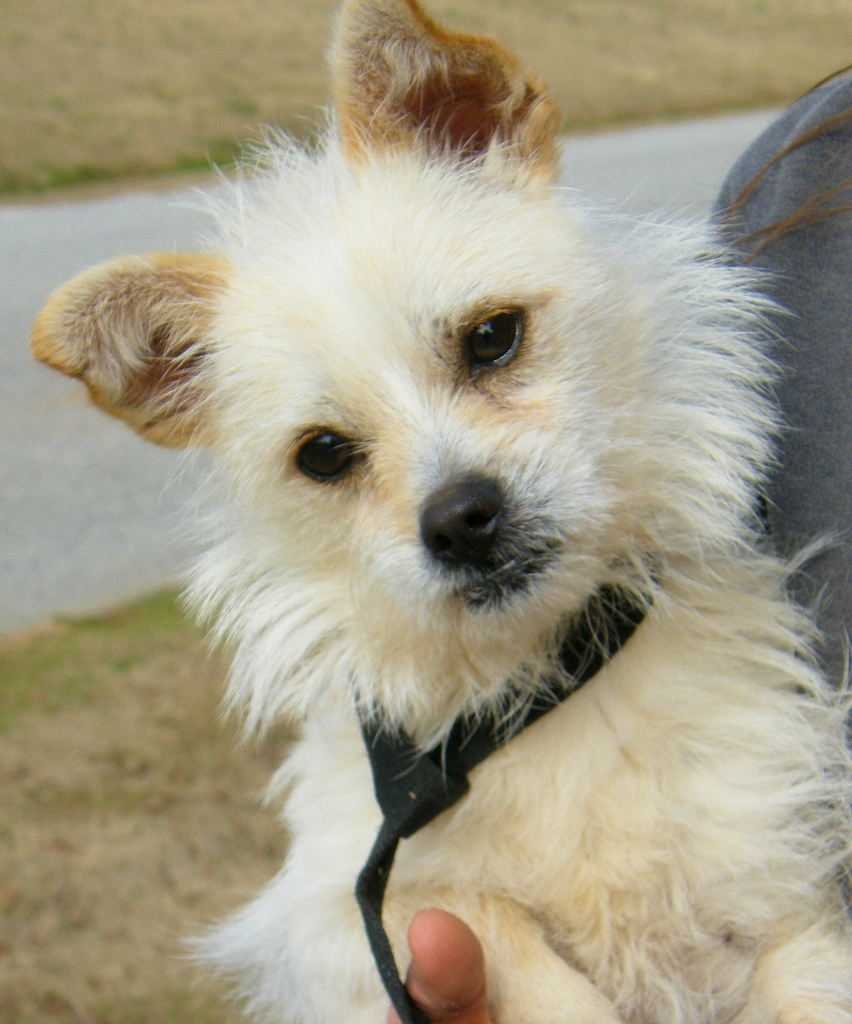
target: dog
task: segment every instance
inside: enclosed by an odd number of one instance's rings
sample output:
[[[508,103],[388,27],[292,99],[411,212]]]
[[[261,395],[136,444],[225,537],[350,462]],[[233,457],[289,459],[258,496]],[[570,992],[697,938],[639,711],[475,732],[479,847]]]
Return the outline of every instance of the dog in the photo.
[[[737,265],[707,226],[625,222],[557,186],[559,111],[543,85],[495,41],[441,28],[412,0],[345,0],[331,52],[335,112],[313,149],[278,139],[222,203],[216,253],[125,258],[87,272],[51,297],[33,328],[34,357],[86,383],[93,402],[157,444],[212,448],[226,489],[209,549],[194,569],[189,600],[235,650],[227,700],[255,731],[282,717],[301,722],[301,733],[273,782],[292,841],[283,870],[258,897],[204,941],[210,960],[239,979],[248,1014],[275,1024],[382,1024],[389,1008],[353,891],[383,820],[361,727],[371,721],[378,736],[407,737],[418,752],[444,749],[458,721],[505,731],[497,749],[470,772],[468,793],[401,844],[385,897],[384,922],[398,964],[406,966],[405,929],[417,910],[439,906],[467,921],[485,948],[490,1009],[497,1024],[847,1024],[852,1021],[852,939],[839,883],[852,847],[846,693],[831,688],[813,658],[814,624],[785,594],[791,566],[769,550],[756,509],[778,430],[759,276]],[[601,666],[577,689],[558,654],[601,593],[626,595],[644,616],[622,645],[609,649],[592,621]],[[520,732],[517,717],[560,687],[577,690]]]

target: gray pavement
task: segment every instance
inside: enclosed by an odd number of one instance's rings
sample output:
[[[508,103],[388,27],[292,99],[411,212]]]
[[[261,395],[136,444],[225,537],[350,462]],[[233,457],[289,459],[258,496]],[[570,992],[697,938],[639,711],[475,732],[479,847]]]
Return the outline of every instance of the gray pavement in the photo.
[[[177,581],[193,551],[182,514],[198,483],[202,468],[138,440],[127,428],[86,406],[79,385],[31,362],[27,347],[29,328],[42,303],[56,286],[88,266],[124,253],[190,248],[209,224],[197,195],[146,193],[75,203],[0,207],[0,633],[16,630],[52,615],[91,612]],[[700,216],[706,213],[730,164],[774,116],[763,112],[567,139],[563,151],[563,181],[632,214],[663,209],[674,215]]]
[[[192,474],[180,475],[175,455],[142,442],[125,427],[84,404],[83,387],[32,362],[28,352],[28,330],[43,301],[55,287],[88,266],[125,253],[187,247],[204,225],[203,213],[186,208],[186,197],[151,193],[74,204],[0,207],[0,633],[22,627],[52,614],[91,611],[162,586],[176,576],[191,550],[181,535],[181,510],[193,489]]]
[[[663,211],[673,216],[702,216],[707,213],[728,171],[736,159],[777,115],[779,111],[760,111],[694,121],[634,128],[569,138],[563,145],[563,180],[601,201],[613,203],[627,212],[638,214]]]

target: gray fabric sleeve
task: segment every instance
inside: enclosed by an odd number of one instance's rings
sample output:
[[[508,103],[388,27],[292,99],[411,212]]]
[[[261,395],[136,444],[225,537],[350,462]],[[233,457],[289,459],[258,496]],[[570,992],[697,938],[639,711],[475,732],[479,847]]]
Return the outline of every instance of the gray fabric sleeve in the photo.
[[[816,197],[838,190],[815,208],[825,210],[852,203],[852,128],[850,120],[784,156],[761,180],[727,223],[724,216],[747,184],[782,149],[825,120],[852,107],[852,74],[824,85],[793,105],[752,145],[729,172],[715,210],[729,239],[769,273],[767,291],[790,315],[778,314],[773,326],[778,336],[775,354],[784,371],[776,391],[787,426],[780,440],[780,466],[769,487],[769,528],[779,551],[790,555],[818,537],[834,537],[831,547],[809,561],[792,585],[798,599],[817,608],[817,619],[824,635],[823,661],[837,683],[844,678],[848,632],[852,623],[852,213],[840,213],[788,231],[754,255],[762,239],[742,237],[789,216]]]

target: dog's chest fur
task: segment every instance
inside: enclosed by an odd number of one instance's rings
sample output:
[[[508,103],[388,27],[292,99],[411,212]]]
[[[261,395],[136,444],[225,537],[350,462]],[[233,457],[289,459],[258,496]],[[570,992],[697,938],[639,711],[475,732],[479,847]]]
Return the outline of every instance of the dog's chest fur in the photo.
[[[783,879],[802,878],[803,867],[818,886],[818,843],[806,849],[788,795],[808,782],[817,737],[801,719],[805,706],[780,673],[773,681],[765,664],[755,673],[763,626],[742,617],[759,611],[722,592],[718,596],[718,627],[738,625],[722,651],[687,617],[652,615],[619,659],[567,701],[484,762],[471,776],[472,790],[462,803],[402,845],[390,883],[385,913],[401,964],[406,962],[404,934],[413,907],[489,901],[508,902],[537,922],[553,949],[595,982],[630,1020],[733,1020],[742,1009],[768,929],[786,930],[790,921],[809,918],[808,896]],[[351,886],[381,824],[363,742],[352,712],[342,709],[311,720],[281,775],[290,788],[284,817],[294,839],[287,868],[259,901],[219,936],[218,952],[223,962],[239,960],[250,945],[255,966],[265,961],[269,991],[293,999],[281,976],[300,973],[301,955],[282,970],[280,922],[322,912],[310,956],[323,963],[352,954],[338,942],[347,931],[369,965]],[[346,996],[351,1005],[362,985],[367,1006],[382,1002],[382,993],[368,972]],[[313,993],[314,1012],[333,1014],[336,1001],[324,976]],[[774,601],[767,595],[760,612],[771,616]],[[772,899],[766,899],[767,875],[776,880]]]

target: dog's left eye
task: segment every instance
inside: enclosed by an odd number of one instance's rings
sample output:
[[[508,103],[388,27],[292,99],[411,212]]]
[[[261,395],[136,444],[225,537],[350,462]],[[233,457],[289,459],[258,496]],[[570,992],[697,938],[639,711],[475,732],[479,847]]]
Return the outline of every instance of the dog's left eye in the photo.
[[[500,366],[509,361],[516,351],[523,337],[524,323],[523,313],[518,309],[494,314],[470,330],[465,337],[466,353],[468,364],[472,370],[490,366]]]
[[[296,459],[298,467],[302,473],[316,480],[325,481],[341,477],[350,469],[357,454],[354,442],[333,433],[327,432],[316,435],[305,442],[299,450]]]

